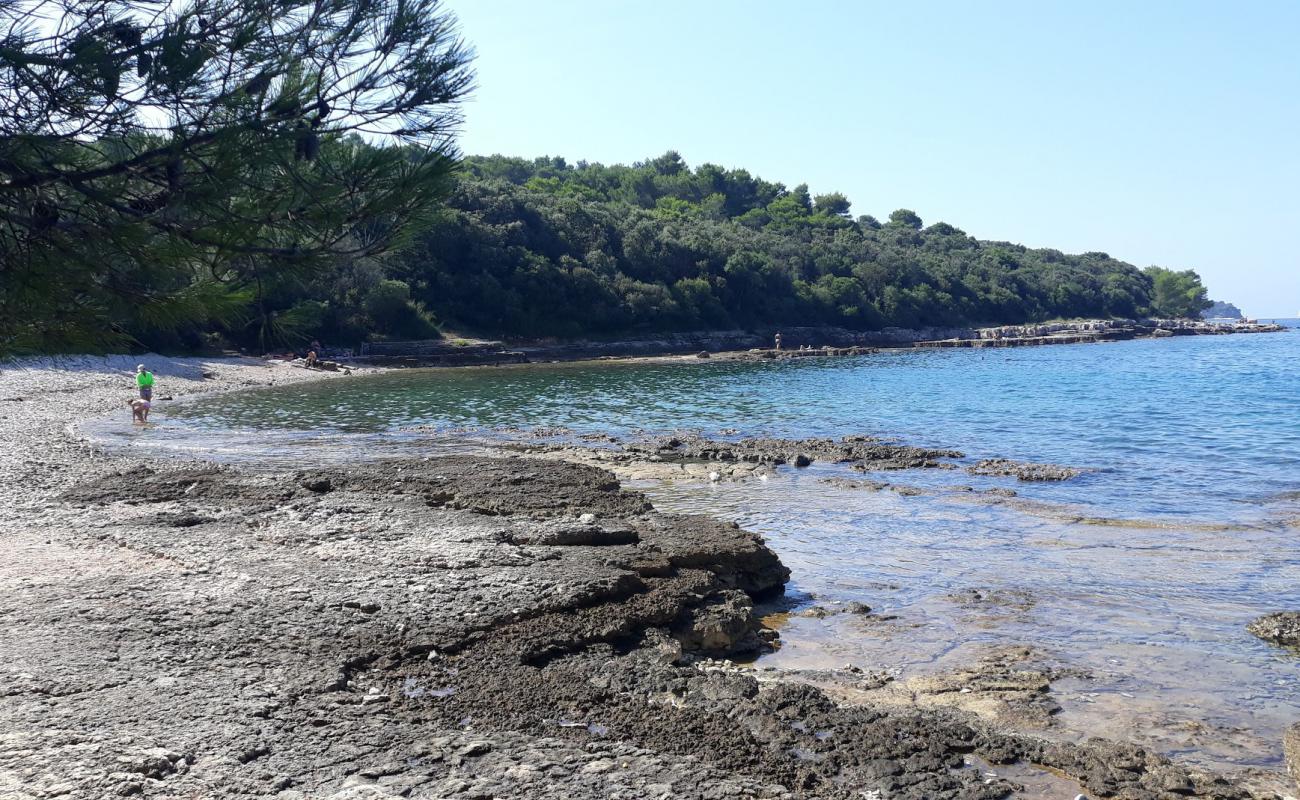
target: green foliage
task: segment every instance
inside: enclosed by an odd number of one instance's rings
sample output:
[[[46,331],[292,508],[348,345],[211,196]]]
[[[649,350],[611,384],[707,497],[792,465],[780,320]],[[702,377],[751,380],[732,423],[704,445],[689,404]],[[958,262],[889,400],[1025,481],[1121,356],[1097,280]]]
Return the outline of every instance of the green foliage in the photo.
[[[923,225],[922,219],[914,212],[908,209],[898,209],[891,213],[889,219],[889,224],[898,227],[920,230]]]
[[[405,282],[394,280],[383,280],[370,290],[367,295],[364,303],[366,311],[377,323],[384,324],[388,320],[398,316],[410,304],[410,288]]]
[[[1143,271],[1152,280],[1151,306],[1158,315],[1169,317],[1200,318],[1202,312],[1214,304],[1209,300],[1206,287],[1202,284],[1199,276],[1194,270],[1175,271],[1156,266],[1152,266]]]
[[[883,226],[871,216],[849,219],[850,201],[838,192],[811,196],[806,185],[792,189],[707,163],[693,170],[672,152],[632,166],[564,162],[555,158],[470,157],[445,214],[418,235],[389,270],[411,286],[411,295],[449,323],[489,335],[566,336],[745,326],[836,324],[856,329],[1010,323],[1065,317],[1138,316],[1151,306],[1152,277],[1101,252],[1076,255],[979,240],[942,221],[925,228],[918,214],[901,208]]]
[[[347,260],[370,260],[395,248],[414,225],[422,224],[449,188],[457,155],[448,138],[459,123],[458,102],[470,88],[469,54],[437,0],[333,0],[306,4],[281,0],[196,0],[173,4],[120,0],[17,0],[0,4],[0,220],[0,352],[114,348],[129,344],[184,346],[215,327],[244,343],[267,346],[296,338],[311,325],[327,324],[334,308],[308,315],[300,300],[333,301],[313,296],[309,285]]]
[[[851,203],[846,196],[838,192],[816,195],[813,202],[816,213],[832,216],[850,216]]]
[[[432,316],[421,305],[411,301],[409,284],[396,280],[382,280],[369,291],[365,298],[364,307],[371,320],[373,329],[384,335],[405,339],[419,339],[438,338],[440,333]]]

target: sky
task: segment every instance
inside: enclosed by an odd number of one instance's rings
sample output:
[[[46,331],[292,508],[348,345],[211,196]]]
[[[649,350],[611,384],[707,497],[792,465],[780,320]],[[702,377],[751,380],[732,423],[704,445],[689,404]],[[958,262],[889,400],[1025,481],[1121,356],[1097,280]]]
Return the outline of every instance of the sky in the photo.
[[[445,0],[476,51],[477,89],[466,107],[460,147],[466,152],[632,164],[675,149],[693,166],[710,161],[792,186],[806,181],[813,192],[842,191],[853,201],[853,213],[883,217],[896,208],[914,209],[929,224],[943,220],[977,237],[1074,252],[1103,251],[1134,264],[1198,270],[1214,298],[1234,302],[1252,317],[1300,316],[1300,45],[1300,2],[1053,2],[839,2],[551,0]]]

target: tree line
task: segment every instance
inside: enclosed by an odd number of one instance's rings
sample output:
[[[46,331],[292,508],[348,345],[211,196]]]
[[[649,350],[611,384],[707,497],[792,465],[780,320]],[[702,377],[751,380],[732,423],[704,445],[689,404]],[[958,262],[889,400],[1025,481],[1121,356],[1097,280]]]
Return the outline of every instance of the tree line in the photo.
[[[289,272],[263,284],[263,301],[297,337],[284,340],[287,347],[308,337],[348,345],[368,340],[437,337],[441,326],[474,335],[514,338],[601,337],[693,330],[834,324],[856,330],[1008,324],[1078,317],[1196,316],[1209,302],[1197,273],[1153,267],[1142,270],[1099,251],[1075,255],[1009,243],[981,241],[945,222],[926,225],[915,212],[900,208],[884,220],[850,214],[851,202],[841,193],[812,195],[804,184],[790,189],[740,171],[707,164],[691,169],[672,152],[632,166],[568,163],[559,158],[466,157],[439,211],[408,234],[405,244],[384,258],[339,258],[309,282]]]
[[[927,226],[913,210],[899,209],[883,221],[867,215],[852,217],[850,200],[839,192],[812,195],[806,185],[787,186],[709,163],[691,169],[675,151],[631,166],[571,163],[558,158],[468,157],[443,213],[394,259],[388,274],[410,287],[411,297],[447,323],[475,331],[518,336],[571,336],[777,325],[836,325],[855,329],[1002,324],[1071,317],[1194,316],[1205,303],[1205,290],[1195,272],[1137,268],[1099,251],[1078,255],[978,239],[943,221]]]
[[[690,167],[675,151],[631,165],[571,164],[560,158],[461,157],[454,146],[460,103],[472,86],[471,53],[438,0],[190,0],[184,3],[19,0],[0,6],[0,352],[238,348],[255,351],[298,348],[311,338],[346,346],[374,339],[435,337],[443,326],[479,335],[515,337],[609,336],[709,328],[834,325],[857,329],[1018,323],[1064,317],[1194,316],[1209,303],[1195,272],[1133,266],[1097,251],[1078,255],[978,239],[943,221],[927,225],[914,211],[899,209],[883,220],[852,213],[852,202],[840,192],[818,194],[712,164]]]

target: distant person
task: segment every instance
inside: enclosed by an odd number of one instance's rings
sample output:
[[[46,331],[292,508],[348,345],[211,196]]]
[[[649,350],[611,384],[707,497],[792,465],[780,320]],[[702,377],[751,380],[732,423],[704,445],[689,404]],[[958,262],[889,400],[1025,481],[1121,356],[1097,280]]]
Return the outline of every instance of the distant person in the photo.
[[[782,334],[779,332],[777,332],[774,337],[775,345],[775,349],[779,351],[782,349]]]
[[[148,422],[148,418],[151,408],[151,404],[148,400],[140,399],[132,399],[127,401],[131,408],[133,413],[133,421],[138,422],[143,424]]]
[[[152,401],[152,391],[154,383],[154,376],[150,371],[146,370],[145,365],[141,364],[137,366],[136,379],[140,399],[147,403]]]

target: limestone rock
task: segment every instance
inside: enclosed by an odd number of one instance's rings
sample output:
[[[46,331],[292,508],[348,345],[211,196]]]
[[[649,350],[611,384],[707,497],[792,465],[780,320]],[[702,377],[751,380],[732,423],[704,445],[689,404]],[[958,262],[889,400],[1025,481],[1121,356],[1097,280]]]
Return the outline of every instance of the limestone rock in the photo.
[[[1022,481],[1062,481],[1075,477],[1081,472],[1077,469],[1060,465],[1019,462],[1003,458],[994,458],[982,460],[967,468],[967,472],[977,475],[1004,476],[1013,476]]]
[[[712,655],[725,655],[757,647],[757,640],[752,635],[756,626],[753,620],[753,601],[745,592],[737,590],[725,590],[708,599],[705,603],[689,610],[673,631],[685,650]]]
[[[1294,611],[1284,611],[1268,614],[1260,617],[1253,621],[1247,626],[1247,630],[1254,635],[1269,642],[1286,646],[1300,647],[1300,612]]]

